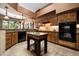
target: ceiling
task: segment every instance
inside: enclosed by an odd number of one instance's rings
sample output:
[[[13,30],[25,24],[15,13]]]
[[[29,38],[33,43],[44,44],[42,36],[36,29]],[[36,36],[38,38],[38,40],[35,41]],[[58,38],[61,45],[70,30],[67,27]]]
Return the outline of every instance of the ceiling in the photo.
[[[9,9],[7,10],[8,12],[7,13],[9,17],[20,19],[22,19],[22,13],[18,12],[14,10]],[[6,10],[5,12],[6,9],[5,8],[6,5],[10,7],[11,8],[13,7],[11,7],[5,3],[0,3],[0,13],[1,15],[5,15]],[[25,18],[24,16],[23,18]]]
[[[51,3],[19,3],[18,5],[23,7],[35,13],[36,11],[48,5],[49,4]]]

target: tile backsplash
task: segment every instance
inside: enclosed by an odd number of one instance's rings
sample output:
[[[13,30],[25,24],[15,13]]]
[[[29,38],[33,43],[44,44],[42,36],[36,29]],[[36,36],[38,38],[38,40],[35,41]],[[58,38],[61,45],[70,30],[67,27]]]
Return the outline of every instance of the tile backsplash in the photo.
[[[54,31],[59,32],[59,26],[42,26],[38,28],[40,29],[38,30],[45,31]]]

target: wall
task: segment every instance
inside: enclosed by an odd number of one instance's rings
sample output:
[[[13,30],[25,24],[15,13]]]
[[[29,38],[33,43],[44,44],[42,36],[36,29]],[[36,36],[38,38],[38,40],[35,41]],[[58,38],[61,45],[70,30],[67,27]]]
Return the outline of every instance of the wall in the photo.
[[[5,52],[5,40],[6,42],[5,37],[6,37],[5,34],[6,33],[5,30],[0,30],[0,55]]]

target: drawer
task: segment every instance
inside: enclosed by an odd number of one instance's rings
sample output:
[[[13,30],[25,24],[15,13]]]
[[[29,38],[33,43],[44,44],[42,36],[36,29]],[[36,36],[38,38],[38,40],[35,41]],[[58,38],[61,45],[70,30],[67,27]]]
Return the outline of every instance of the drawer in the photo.
[[[73,48],[76,48],[76,43],[69,42],[67,41],[59,40],[59,44],[62,45]]]

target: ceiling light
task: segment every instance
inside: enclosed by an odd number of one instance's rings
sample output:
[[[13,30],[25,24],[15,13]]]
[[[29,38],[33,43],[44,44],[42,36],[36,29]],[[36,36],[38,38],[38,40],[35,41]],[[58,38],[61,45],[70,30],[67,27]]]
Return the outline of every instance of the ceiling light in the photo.
[[[22,15],[22,20],[23,30],[24,28],[24,24],[23,13]]]
[[[4,16],[4,19],[9,19],[9,17],[8,16]]]

